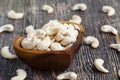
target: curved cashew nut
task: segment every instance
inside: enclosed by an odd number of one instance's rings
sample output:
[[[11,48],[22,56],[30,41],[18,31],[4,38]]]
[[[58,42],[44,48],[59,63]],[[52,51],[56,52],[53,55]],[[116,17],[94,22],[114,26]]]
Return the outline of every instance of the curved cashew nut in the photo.
[[[109,16],[111,16],[115,15],[115,9],[113,7],[109,6],[103,6],[102,9],[103,12],[107,12],[108,17]]]
[[[48,12],[49,13],[53,13],[53,8],[52,7],[48,5],[45,5],[41,8],[44,10]]]
[[[17,76],[12,77],[11,80],[23,80],[27,77],[27,73],[22,69],[18,69],[16,70]]]
[[[30,33],[34,31],[34,27],[31,25],[30,25],[26,27],[26,33]]]
[[[66,46],[64,47],[67,49],[68,49],[74,44],[72,43],[71,43]]]
[[[79,4],[75,4],[72,8],[72,10],[80,10],[85,11],[87,8],[86,4],[82,3],[77,3]]]
[[[77,74],[74,72],[66,72],[61,74],[60,73],[57,77],[57,80],[69,79],[72,80],[77,80]]]
[[[0,33],[4,31],[7,31],[12,32],[14,30],[14,26],[10,24],[7,24],[0,27]]]
[[[51,42],[50,49],[52,49],[54,51],[61,50],[65,50],[65,49],[61,44],[57,42],[53,42],[52,44]]]
[[[72,42],[71,37],[67,36],[65,36],[61,42],[62,45],[66,45]]]
[[[92,36],[88,36],[84,38],[84,42],[87,44],[92,44],[90,45],[94,48],[97,48],[99,46],[99,42],[98,39]]]
[[[56,36],[56,41],[60,41],[65,37],[60,33],[58,33]]]
[[[101,31],[106,32],[110,32],[114,34],[115,35],[119,34],[118,33],[117,29],[116,29],[113,27],[109,25],[104,25],[101,27]]]
[[[120,52],[120,44],[111,44],[110,47],[116,49]]]
[[[100,71],[106,73],[110,72],[109,71],[103,67],[104,61],[103,59],[95,59],[94,62],[95,67]]]
[[[120,78],[120,70],[118,70],[118,75]]]
[[[74,22],[80,24],[82,20],[81,21],[81,17],[77,15],[73,15],[72,17],[72,21],[71,19],[70,22]]]
[[[17,13],[13,10],[10,10],[7,15],[9,17],[7,18],[16,19],[22,19],[24,17],[24,13]]]
[[[4,46],[1,50],[1,56],[7,59],[13,59],[17,58],[17,56],[9,52],[9,47],[8,46]]]

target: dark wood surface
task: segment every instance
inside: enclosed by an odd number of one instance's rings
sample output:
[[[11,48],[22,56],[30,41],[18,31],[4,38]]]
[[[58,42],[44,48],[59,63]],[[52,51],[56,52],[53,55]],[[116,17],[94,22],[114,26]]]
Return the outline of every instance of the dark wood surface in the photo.
[[[69,68],[64,71],[41,71],[33,69],[28,66],[21,61],[20,59],[10,60],[5,59],[0,56],[0,80],[10,80],[10,78],[16,75],[16,70],[19,68],[25,69],[28,74],[26,79],[24,80],[57,80],[55,79],[57,75],[63,72],[72,71],[76,72],[78,75],[78,80],[119,80],[117,73],[117,72],[120,68],[120,53],[116,50],[109,48],[110,43],[116,43],[116,41],[114,35],[110,34],[102,33],[100,29],[102,25],[107,24],[111,25],[118,29],[119,32],[120,28],[120,0],[0,0],[0,26],[1,26],[8,23],[13,24],[15,29],[12,33],[4,32],[5,33],[0,33],[0,49],[4,46],[10,46],[10,50],[14,55],[13,45],[12,43],[15,38],[25,34],[25,27],[31,24],[32,25],[37,29],[41,27],[50,20],[53,19],[63,20],[67,20],[71,19],[72,15],[76,14],[81,16],[82,18],[82,25],[84,26],[85,30],[85,35],[83,36],[90,36],[88,35],[94,36],[98,38],[100,42],[100,44],[99,48],[95,49],[91,48],[91,46],[83,44],[79,50],[76,54],[72,63]],[[97,70],[96,69],[93,64],[93,60],[97,58],[101,58],[105,60],[105,64],[104,65],[110,72],[107,74],[102,73]],[[18,12],[23,12],[25,13],[25,17],[23,19],[19,20],[14,20],[8,19],[6,15],[9,10],[10,10],[12,9]],[[109,5],[113,6],[116,10],[116,12],[115,16],[111,17],[107,17],[106,14],[101,12],[101,7],[104,5]],[[75,4],[80,2],[84,2],[83,3],[87,4],[88,8],[85,12],[79,11],[73,11],[72,12],[71,7]],[[54,7],[54,13],[50,14],[46,13],[46,12],[41,10],[41,8],[45,3]]]

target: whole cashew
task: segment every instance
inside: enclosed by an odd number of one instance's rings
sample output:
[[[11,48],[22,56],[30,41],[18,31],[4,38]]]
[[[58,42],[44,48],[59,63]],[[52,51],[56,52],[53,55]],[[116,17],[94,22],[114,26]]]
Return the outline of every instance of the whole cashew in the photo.
[[[7,18],[16,19],[22,19],[24,17],[24,13],[17,13],[13,10],[10,10],[7,15],[9,17]]]
[[[7,59],[13,59],[17,58],[17,56],[9,52],[9,47],[8,46],[4,46],[1,50],[1,56]]]
[[[61,74],[60,73],[57,77],[57,80],[69,79],[72,80],[77,80],[77,74],[74,72],[66,72]]]
[[[65,36],[61,42],[61,44],[65,46],[66,45],[72,42],[72,40],[70,36]]]
[[[120,70],[118,70],[118,75],[120,78]]]
[[[56,36],[56,41],[60,41],[65,37],[60,33],[58,33]]]
[[[48,5],[45,5],[41,8],[44,10],[48,12],[49,13],[53,13],[53,8],[52,7]]]
[[[120,44],[111,44],[110,47],[116,49],[120,52]]]
[[[72,21],[71,19],[70,22],[74,22],[80,24],[82,20],[81,21],[81,17],[77,15],[73,15],[72,17]]]
[[[30,33],[34,31],[34,27],[31,25],[30,25],[26,27],[26,33]]]
[[[97,48],[99,46],[99,42],[98,39],[92,36],[88,36],[84,38],[84,42],[87,44],[92,44],[90,45],[94,48]]]
[[[75,4],[72,8],[72,10],[80,10],[85,11],[87,8],[86,4],[82,3],[77,3],[79,4]]]
[[[94,62],[95,67],[100,71],[106,73],[110,72],[109,71],[103,67],[104,61],[103,59],[95,59]]]
[[[74,44],[72,43],[71,43],[66,46],[64,47],[67,49],[68,49]]]
[[[10,24],[7,24],[0,27],[0,33],[6,31],[12,32],[14,30],[14,26]]]
[[[16,70],[17,76],[12,77],[11,80],[23,80],[27,77],[27,73],[22,69],[18,69]]]
[[[113,27],[109,25],[104,25],[101,27],[101,31],[106,32],[110,32],[114,34],[115,35],[119,34],[118,33],[117,29],[116,29]]]
[[[109,6],[103,6],[102,9],[103,12],[107,12],[108,17],[109,16],[111,16],[115,15],[115,9],[113,7]]]

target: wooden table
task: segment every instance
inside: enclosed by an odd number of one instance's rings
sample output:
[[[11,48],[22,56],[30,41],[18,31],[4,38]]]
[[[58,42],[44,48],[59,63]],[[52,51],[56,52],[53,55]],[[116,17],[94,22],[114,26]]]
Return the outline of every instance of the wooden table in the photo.
[[[26,79],[24,80],[56,80],[54,77],[63,72],[72,71],[76,72],[78,75],[78,80],[119,80],[117,73],[117,72],[120,68],[120,53],[116,50],[109,48],[110,43],[116,43],[115,36],[111,34],[101,32],[100,30],[101,26],[107,24],[111,25],[116,28],[120,31],[120,0],[0,0],[0,26],[4,25],[9,23],[14,25],[14,31],[10,33],[6,32],[0,33],[0,49],[4,46],[10,46],[10,50],[14,55],[15,53],[13,49],[12,43],[15,38],[20,36],[26,34],[25,29],[28,25],[32,25],[36,27],[34,28],[37,29],[41,27],[50,20],[54,19],[63,20],[67,20],[71,19],[72,15],[76,14],[82,17],[82,24],[85,28],[85,32],[84,36],[95,36],[100,42],[99,48],[95,49],[94,49],[90,46],[83,43],[81,47],[77,53],[76,54],[72,63],[69,68],[64,71],[58,72],[60,71],[41,71],[33,69],[28,66],[22,62],[19,58],[12,60],[7,60],[0,56],[0,80],[10,80],[10,78],[16,75],[16,70],[19,68],[25,69],[28,74]],[[93,63],[95,58],[100,58],[104,59],[105,63],[104,65],[110,72],[107,74],[100,72],[94,67]],[[25,14],[24,18],[20,20],[14,20],[8,19],[6,13],[12,9],[18,12],[24,12]],[[104,5],[109,5],[113,6],[116,10],[116,12],[115,16],[111,17],[107,17],[106,13],[101,12],[101,7]],[[80,11],[73,11],[72,12],[71,7],[75,4],[80,2],[84,2],[83,3],[87,4],[88,9],[84,12]],[[41,10],[41,9],[44,4],[48,4],[54,7],[54,13],[50,14],[46,13],[46,12]]]

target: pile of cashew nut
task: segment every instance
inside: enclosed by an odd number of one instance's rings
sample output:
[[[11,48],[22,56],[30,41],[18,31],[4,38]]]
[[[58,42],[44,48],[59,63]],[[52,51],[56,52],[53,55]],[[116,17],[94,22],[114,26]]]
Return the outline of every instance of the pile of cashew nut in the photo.
[[[79,34],[79,30],[78,28],[80,27],[76,28],[73,24],[67,24],[65,23],[63,24],[56,20],[51,20],[40,29],[36,29],[36,31],[32,26],[28,26],[26,29],[27,34],[28,33],[26,38],[22,40],[21,44],[23,48],[28,49],[43,50],[54,50],[52,51],[60,50],[64,50],[70,48],[77,39],[77,38]]]

